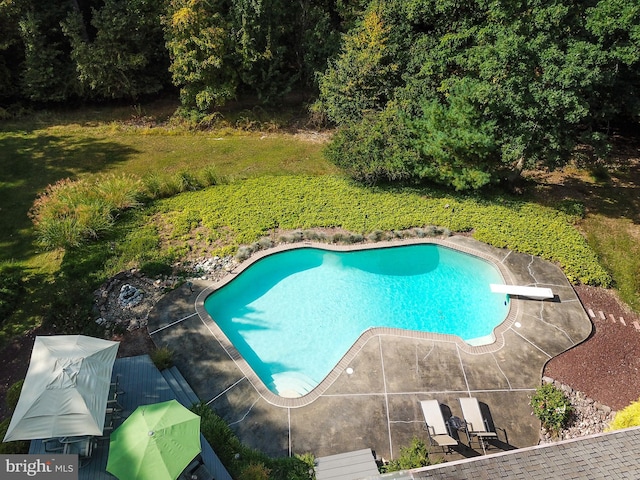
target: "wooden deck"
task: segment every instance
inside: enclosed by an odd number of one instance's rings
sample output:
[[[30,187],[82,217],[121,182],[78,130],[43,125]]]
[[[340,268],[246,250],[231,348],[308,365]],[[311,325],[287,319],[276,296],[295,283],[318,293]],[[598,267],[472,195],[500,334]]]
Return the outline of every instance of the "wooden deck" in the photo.
[[[118,396],[118,402],[123,408],[122,419],[116,424],[116,428],[125,419],[140,405],[146,405],[175,399],[188,408],[200,401],[175,366],[171,369],[159,372],[148,355],[115,359],[113,370],[112,381],[118,381],[118,390],[125,393]],[[79,469],[79,480],[113,480],[115,477],[106,471],[109,445],[109,439],[107,435],[98,439],[96,447],[90,460]],[[230,476],[205,438],[201,434],[202,448],[201,457],[206,468],[215,480],[232,480]],[[42,440],[32,440],[29,453],[34,454],[45,454]]]

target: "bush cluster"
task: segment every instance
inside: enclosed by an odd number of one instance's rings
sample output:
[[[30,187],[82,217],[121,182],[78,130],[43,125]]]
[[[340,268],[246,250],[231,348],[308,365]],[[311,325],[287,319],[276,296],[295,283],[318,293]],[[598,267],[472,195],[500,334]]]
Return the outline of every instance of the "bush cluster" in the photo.
[[[141,179],[131,175],[103,175],[88,179],[71,180],[67,178],[47,187],[37,198],[30,211],[30,216],[34,224],[39,243],[46,249],[67,248],[75,248],[89,240],[94,240],[111,231],[117,217],[122,211],[141,205],[141,200],[152,200],[169,197],[185,192],[198,190],[218,183],[219,179],[214,167],[209,167],[194,173],[183,171],[173,174],[164,174],[152,173]]]
[[[257,480],[267,479],[276,480],[312,480],[309,471],[313,471],[315,460],[312,454],[303,454],[285,458],[271,458],[259,451],[252,449],[241,443],[229,426],[204,403],[200,403],[192,406],[192,411],[201,417],[201,431],[227,470],[233,478],[237,478]]]
[[[115,216],[118,212],[138,205],[138,198],[141,192],[141,182],[134,177],[126,175],[104,175],[89,179],[72,180],[65,179],[47,187],[44,192],[39,195],[30,211],[30,216],[35,226],[38,239],[42,246],[49,249],[77,247],[90,239],[95,239],[110,230],[115,220]]]
[[[414,437],[409,445],[401,448],[399,458],[391,460],[385,465],[382,468],[383,473],[418,468],[434,464],[440,463],[441,459],[433,460],[429,457],[429,450],[423,440],[416,437]]]
[[[5,403],[7,408],[10,413],[14,411],[19,399],[24,380],[19,380],[19,381],[10,386],[6,394]],[[0,443],[0,454],[23,454],[28,452],[29,448],[30,442],[26,441],[11,441],[13,442]],[[0,423],[0,438],[4,438],[10,423],[11,415],[8,415],[8,417]]]
[[[221,179],[214,167],[211,166],[195,172],[185,171],[180,171],[176,173],[162,173],[152,172],[142,178],[143,188],[140,193],[146,198],[151,199],[167,198],[182,193],[190,191],[196,191],[220,183]]]
[[[17,307],[20,301],[21,295],[26,291],[22,276],[22,269],[9,263],[0,265],[0,323],[10,316]]]
[[[612,422],[609,427],[610,430],[618,430],[640,425],[640,399],[637,401],[632,403],[623,409],[617,412]]]
[[[533,409],[533,413],[542,423],[543,427],[555,434],[559,433],[567,424],[574,410],[565,394],[551,383],[546,383],[537,388],[535,393],[531,398],[530,405]]]
[[[173,365],[173,351],[166,346],[158,348],[151,352],[151,359],[158,370],[160,371],[171,368]]]
[[[225,245],[251,245],[278,229],[305,233],[316,228],[336,228],[353,233],[353,237],[333,238],[328,241],[357,241],[401,237],[413,230],[413,236],[447,235],[451,232],[472,232],[474,238],[497,247],[538,256],[559,264],[572,282],[593,285],[609,286],[611,280],[584,238],[574,227],[576,216],[564,211],[521,200],[485,200],[459,195],[448,195],[428,189],[394,189],[361,187],[337,176],[281,176],[275,177],[263,176],[161,200],[157,206],[161,221],[175,227],[171,238],[179,240],[195,226],[206,230],[212,239],[225,239]],[[242,252],[246,259],[253,246]],[[292,235],[278,240],[294,241]]]

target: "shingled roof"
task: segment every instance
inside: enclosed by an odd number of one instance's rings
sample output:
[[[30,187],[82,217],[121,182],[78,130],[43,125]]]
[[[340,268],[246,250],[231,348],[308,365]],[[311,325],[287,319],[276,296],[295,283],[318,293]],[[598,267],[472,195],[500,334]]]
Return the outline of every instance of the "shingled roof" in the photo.
[[[480,480],[505,478],[510,480],[515,479],[539,480],[558,479],[568,480],[581,479],[640,479],[640,426],[624,430],[599,434],[548,444],[525,448],[497,454],[444,463],[394,475],[389,473],[378,478],[433,479],[445,479],[449,480],[464,479]]]

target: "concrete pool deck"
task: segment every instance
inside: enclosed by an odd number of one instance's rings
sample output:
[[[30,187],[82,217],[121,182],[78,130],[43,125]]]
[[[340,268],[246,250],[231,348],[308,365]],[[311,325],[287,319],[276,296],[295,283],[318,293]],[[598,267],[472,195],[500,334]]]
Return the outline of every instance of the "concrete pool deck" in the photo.
[[[245,444],[276,457],[308,452],[320,457],[369,447],[384,459],[397,458],[401,448],[408,445],[414,436],[428,440],[419,400],[436,399],[455,416],[462,417],[458,398],[472,396],[485,405],[499,433],[487,453],[537,445],[540,423],[531,413],[529,397],[541,381],[542,370],[548,360],[583,341],[591,334],[592,324],[571,285],[558,267],[539,258],[489,246],[464,236],[454,236],[436,243],[493,260],[509,284],[552,288],[555,297],[549,301],[512,297],[509,317],[495,330],[496,342],[474,348],[456,337],[378,328],[367,331],[321,384],[308,395],[295,399],[278,397],[265,388],[203,310],[203,300],[213,288],[218,288],[250,263],[245,262],[221,283],[194,281],[191,287],[185,285],[164,296],[149,315],[148,329],[156,346],[167,346],[174,351],[174,361],[198,396],[226,421]],[[452,460],[479,455],[483,450],[475,443],[469,449],[463,436],[461,445],[445,459]],[[405,240],[392,243],[400,245],[429,241]],[[366,246],[372,249],[388,245],[380,243]]]

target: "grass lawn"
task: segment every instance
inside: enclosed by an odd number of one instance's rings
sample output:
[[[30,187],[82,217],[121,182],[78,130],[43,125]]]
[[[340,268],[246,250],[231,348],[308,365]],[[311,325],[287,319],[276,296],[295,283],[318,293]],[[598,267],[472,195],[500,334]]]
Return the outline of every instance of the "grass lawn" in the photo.
[[[336,224],[362,233],[378,228],[394,230],[434,221],[454,230],[474,228],[482,241],[498,238],[498,245],[511,247],[512,230],[522,230],[518,245],[531,253],[548,255],[535,237],[549,238],[549,232],[561,232],[565,227],[545,226],[547,220],[564,215],[558,208],[579,201],[588,206],[586,218],[576,224],[612,276],[624,300],[638,310],[639,241],[637,209],[626,218],[621,212],[628,194],[638,196],[630,180],[623,189],[614,181],[598,185],[598,197],[579,193],[589,183],[583,179],[572,188],[559,188],[549,197],[547,186],[552,189],[559,185],[550,183],[527,200],[549,205],[545,214],[538,214],[535,205],[523,207],[531,215],[538,215],[545,225],[519,228],[518,209],[522,209],[522,200],[516,200],[516,207],[506,207],[504,197],[482,200],[446,194],[434,195],[430,204],[424,204],[427,193],[389,190],[383,193],[346,185],[343,181],[323,180],[320,187],[310,194],[314,178],[339,179],[339,171],[322,157],[322,143],[269,127],[263,131],[248,131],[227,126],[217,130],[195,131],[179,126],[147,126],[148,116],[163,120],[172,112],[170,105],[151,106],[142,121],[140,111],[129,108],[85,110],[55,115],[40,114],[20,122],[0,123],[0,261],[22,268],[27,281],[27,294],[12,317],[0,326],[0,345],[39,324],[47,312],[55,311],[60,297],[67,295],[58,288],[61,282],[88,278],[81,288],[90,288],[112,270],[144,251],[153,251],[161,240],[161,228],[172,223],[169,240],[181,242],[170,254],[185,254],[189,238],[198,235],[211,244],[224,241],[230,227],[242,230],[230,242],[252,241],[274,225],[281,224],[282,228],[301,228]],[[38,194],[57,180],[117,172],[141,176],[195,171],[212,166],[226,184],[207,193],[195,192],[156,203],[152,209],[128,213],[104,242],[73,251],[39,252],[28,212]],[[486,215],[503,216],[509,208],[515,213],[509,225],[496,222],[492,230],[478,214],[482,210]],[[282,178],[282,183],[293,182],[289,189],[280,192],[268,178]],[[200,205],[206,197],[219,217],[201,210]],[[448,204],[457,205],[455,218],[449,213]],[[509,234],[500,241],[501,227]]]
[[[28,211],[36,197],[46,186],[61,179],[101,173],[118,172],[128,173],[143,177],[151,173],[174,173],[213,166],[219,175],[240,178],[263,175],[292,174],[318,175],[337,171],[321,157],[321,144],[297,138],[291,135],[267,135],[243,132],[230,134],[191,132],[184,130],[178,131],[162,128],[138,130],[114,125],[101,125],[90,127],[74,125],[54,126],[27,131],[0,131],[0,166],[3,172],[0,184],[2,199],[0,222],[0,259],[22,261],[33,255],[31,222],[28,217]]]
[[[42,113],[21,121],[0,123],[0,263],[9,263],[23,269],[28,280],[28,295],[10,321],[2,322],[0,329],[0,346],[12,337],[32,328],[42,322],[42,306],[50,305],[51,285],[55,275],[59,274],[66,254],[62,251],[46,252],[37,249],[32,222],[28,214],[35,199],[47,186],[60,180],[113,172],[130,173],[141,177],[152,174],[170,174],[213,166],[218,175],[237,179],[263,175],[299,174],[318,175],[337,171],[321,156],[322,143],[287,134],[272,134],[261,132],[250,132],[229,128],[208,132],[193,131],[180,126],[151,128],[132,125],[132,109],[122,108],[51,114]],[[162,105],[160,111],[154,111],[158,118],[167,117]]]

